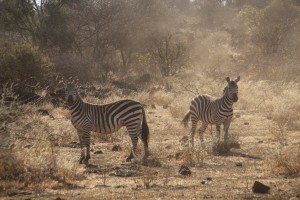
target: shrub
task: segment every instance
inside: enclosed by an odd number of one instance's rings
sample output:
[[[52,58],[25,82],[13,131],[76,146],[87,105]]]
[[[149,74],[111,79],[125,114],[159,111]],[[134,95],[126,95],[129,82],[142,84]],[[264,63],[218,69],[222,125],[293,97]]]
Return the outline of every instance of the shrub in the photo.
[[[40,80],[50,74],[52,69],[52,64],[48,58],[48,57],[39,52],[37,48],[29,44],[16,44],[14,45],[10,44],[6,44],[0,48],[0,70],[1,72],[0,77],[1,83],[9,82],[17,82],[25,80],[31,77],[34,77]]]
[[[250,6],[247,6],[240,11],[239,15],[245,20],[252,32],[253,40],[255,44],[259,46],[264,53],[269,54],[277,52],[279,46],[283,41],[287,35],[289,31],[294,25],[297,19],[297,10],[290,3],[282,1],[277,0],[273,0],[266,8],[260,10]]]
[[[66,121],[49,120],[49,117],[36,114],[37,107],[29,106],[20,106],[14,109],[19,112],[18,117],[12,116],[12,108],[5,106],[0,106],[0,119],[6,117],[11,117],[12,119],[6,121],[3,127],[0,127],[1,138],[0,143],[0,187],[8,187],[10,182],[15,182],[19,187],[39,184],[47,179],[65,183],[74,180],[77,176],[75,168],[75,159],[73,155],[64,155],[58,147],[67,140],[71,141],[65,137],[71,137],[67,133],[70,126]],[[63,114],[57,112],[52,114],[55,116]],[[58,122],[60,125],[56,126]]]
[[[290,175],[291,176],[295,176],[300,174],[300,153],[299,148],[297,151],[295,148],[293,152],[291,149],[285,149],[287,150],[281,149],[280,148],[278,152],[275,156],[274,161],[274,165],[273,172],[280,174]]]

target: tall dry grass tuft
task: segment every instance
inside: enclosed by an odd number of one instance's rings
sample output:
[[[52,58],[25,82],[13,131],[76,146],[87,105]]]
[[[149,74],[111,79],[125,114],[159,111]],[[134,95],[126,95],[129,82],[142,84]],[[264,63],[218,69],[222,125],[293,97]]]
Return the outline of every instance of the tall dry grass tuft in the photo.
[[[260,113],[269,114],[280,108],[287,110],[291,109],[294,110],[296,109],[298,113],[297,115],[299,120],[299,105],[296,103],[300,101],[300,97],[299,90],[300,84],[296,82],[290,81],[292,82],[277,82],[262,80],[257,81],[242,81],[239,85],[240,90],[239,91],[239,100],[236,106],[241,109],[260,112]]]
[[[277,153],[274,158],[273,163],[274,161],[273,172],[275,172],[277,174],[279,174],[291,176],[299,176],[300,174],[300,149],[287,149],[279,148],[278,152]]]
[[[179,101],[183,99],[180,98],[179,100],[177,98],[177,100],[172,102],[169,109],[170,109],[170,114],[171,112],[172,117],[182,119],[185,115],[186,113],[189,109],[189,103],[191,102],[187,101],[186,102],[184,101]]]
[[[152,186],[156,185],[157,182],[159,178],[157,173],[156,171],[151,169],[151,168],[146,167],[143,171],[143,175],[134,179],[134,181],[136,185],[137,188],[142,187],[146,189],[150,189]]]
[[[224,155],[228,154],[231,150],[233,148],[240,149],[240,144],[239,139],[237,135],[230,135],[228,139],[228,141],[224,142],[226,141],[222,140],[218,142],[217,141],[213,142],[212,147],[212,154],[215,155]]]
[[[59,110],[52,114],[53,108],[49,105],[41,105],[50,112],[51,117],[41,115],[36,112],[39,107],[33,106],[21,106],[22,113],[19,113],[18,118],[7,124],[5,129],[6,137],[1,142],[0,152],[1,161],[0,164],[0,176],[3,177],[9,181],[17,181],[18,185],[28,186],[39,185],[47,180],[52,180],[64,183],[75,180],[77,176],[74,163],[76,163],[72,157],[67,155],[63,155],[59,146],[70,139],[68,134],[63,135],[69,131],[69,124],[64,116],[59,115]]]
[[[185,166],[189,166],[202,165],[203,164],[205,159],[209,156],[209,148],[205,147],[195,147],[192,149],[188,147],[184,149],[182,157],[182,164],[187,165]]]
[[[151,104],[162,106],[166,106],[170,105],[173,101],[175,97],[174,94],[167,92],[163,90],[159,90],[152,92],[151,90],[149,93],[149,99],[151,102]]]

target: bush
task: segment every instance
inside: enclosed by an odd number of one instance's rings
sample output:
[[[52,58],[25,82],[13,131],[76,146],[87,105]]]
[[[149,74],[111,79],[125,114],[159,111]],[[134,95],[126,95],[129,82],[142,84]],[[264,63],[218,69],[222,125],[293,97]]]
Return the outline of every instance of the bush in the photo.
[[[269,54],[277,52],[279,47],[287,36],[288,32],[292,29],[297,22],[298,16],[298,12],[296,8],[288,1],[272,0],[270,4],[264,9],[259,9],[249,6],[244,7],[239,13],[239,14],[245,21],[247,23],[252,35],[252,40],[261,50],[264,54]]]
[[[63,153],[59,147],[62,144],[73,139],[70,134],[69,124],[67,123],[67,119],[58,126],[57,125],[58,121],[54,120],[49,120],[49,117],[36,114],[39,107],[31,106],[21,106],[14,108],[0,105],[0,121],[5,118],[3,125],[0,124],[0,188],[15,188],[33,185],[38,186],[42,182],[46,180],[53,180],[62,183],[70,182],[76,179],[77,175],[76,166],[75,157],[71,155],[67,156]],[[60,115],[58,116],[64,115],[64,109],[53,109],[49,111],[55,116]],[[51,107],[48,105],[44,104],[43,107]]]
[[[53,66],[48,57],[39,52],[37,48],[29,44],[18,44],[14,45],[10,44],[6,44],[0,48],[0,70],[1,72],[0,77],[1,83],[10,82],[17,82],[25,80],[31,77],[35,77],[37,80],[41,80],[45,77],[50,74]]]
[[[275,156],[274,161],[274,165],[273,172],[277,174],[279,174],[291,176],[298,176],[300,173],[300,153],[299,149],[292,149],[288,148],[290,149],[279,149],[278,153]]]

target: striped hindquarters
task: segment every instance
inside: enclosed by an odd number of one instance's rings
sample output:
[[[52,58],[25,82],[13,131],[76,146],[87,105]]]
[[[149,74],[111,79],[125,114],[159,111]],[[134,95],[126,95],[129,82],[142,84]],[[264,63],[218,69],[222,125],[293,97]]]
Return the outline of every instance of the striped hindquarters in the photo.
[[[190,107],[190,111],[192,120],[200,120],[207,123],[214,124],[215,122],[218,106],[220,101],[218,99],[216,100],[212,97],[208,95],[199,95],[192,100]]]
[[[140,126],[143,119],[143,109],[142,105],[138,102],[131,100],[123,100],[109,104],[103,105],[96,105],[84,103],[83,108],[85,111],[85,117],[90,125],[91,127],[91,131],[103,133],[111,133],[117,131],[120,127],[125,126],[129,132],[133,131],[136,132],[137,126]]]

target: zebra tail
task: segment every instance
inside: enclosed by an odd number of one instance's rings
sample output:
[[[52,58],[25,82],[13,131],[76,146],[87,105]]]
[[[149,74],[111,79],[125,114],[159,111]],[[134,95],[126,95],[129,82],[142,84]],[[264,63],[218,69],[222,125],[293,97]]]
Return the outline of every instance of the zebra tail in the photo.
[[[146,119],[145,111],[143,108],[143,114],[142,129],[142,134],[141,138],[143,141],[144,145],[148,148],[149,136],[149,129]]]
[[[181,120],[181,124],[185,125],[184,126],[184,127],[188,127],[188,123],[190,118],[190,110],[184,117],[182,121]]]

